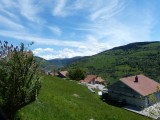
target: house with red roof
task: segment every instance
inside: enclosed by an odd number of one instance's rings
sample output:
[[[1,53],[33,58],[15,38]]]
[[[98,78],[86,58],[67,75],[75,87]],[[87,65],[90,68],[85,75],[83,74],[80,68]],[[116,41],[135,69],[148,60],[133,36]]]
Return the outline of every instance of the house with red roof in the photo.
[[[99,77],[96,75],[87,75],[85,79],[80,81],[83,82],[91,84],[104,84],[105,80],[104,80],[100,77]]]
[[[142,107],[147,107],[159,101],[160,101],[160,84],[153,80],[143,75],[136,75],[138,76],[133,76],[121,78],[119,81],[113,84],[108,87],[108,93],[109,97],[115,100],[125,102],[128,104],[134,105]]]

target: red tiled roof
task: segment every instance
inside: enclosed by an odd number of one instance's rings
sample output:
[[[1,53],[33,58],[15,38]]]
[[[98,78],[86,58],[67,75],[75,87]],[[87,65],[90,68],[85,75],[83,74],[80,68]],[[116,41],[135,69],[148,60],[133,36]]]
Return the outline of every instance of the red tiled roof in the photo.
[[[143,96],[146,96],[155,92],[157,92],[157,91],[160,86],[160,84],[149,78],[143,75],[137,75],[138,79],[137,83],[136,81],[135,83],[135,77],[137,76],[134,76],[122,78],[120,80],[129,87],[138,93]]]
[[[80,82],[84,82],[84,80],[80,80]]]
[[[87,82],[88,83],[94,80],[97,76],[95,75],[87,75],[87,76],[83,81],[83,82]]]

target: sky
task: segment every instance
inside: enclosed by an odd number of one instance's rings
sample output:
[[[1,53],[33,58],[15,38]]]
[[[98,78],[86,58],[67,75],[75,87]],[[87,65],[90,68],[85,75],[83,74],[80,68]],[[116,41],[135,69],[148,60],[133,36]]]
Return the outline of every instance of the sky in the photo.
[[[0,0],[0,38],[2,41],[6,40],[14,45],[18,45],[22,42],[26,44],[33,42],[35,43],[29,48],[33,51],[34,55],[41,57],[47,60],[57,58],[69,58],[77,56],[90,56],[117,46],[125,45],[129,43],[137,42],[152,41],[160,41],[160,14],[159,10],[160,0]]]

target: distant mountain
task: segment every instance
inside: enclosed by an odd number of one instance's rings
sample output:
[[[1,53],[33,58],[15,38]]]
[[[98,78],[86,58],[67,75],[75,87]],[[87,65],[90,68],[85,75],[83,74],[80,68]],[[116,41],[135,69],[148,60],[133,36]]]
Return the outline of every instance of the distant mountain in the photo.
[[[77,61],[83,58],[84,57],[79,57],[67,58],[63,58],[65,59],[59,58],[50,60],[46,60],[40,57],[36,56],[35,57],[35,61],[39,63],[40,66],[39,67],[40,69],[47,70],[51,70],[61,68],[72,63]]]
[[[135,42],[137,43],[133,43],[126,45],[114,48],[100,53],[89,57],[85,57],[67,66],[66,65],[66,69],[82,68],[87,71],[88,74],[95,74],[101,76],[107,80],[111,82],[117,81],[118,80],[122,77],[139,74],[144,74],[149,77],[157,81],[160,81],[160,42]]]
[[[52,70],[53,67],[57,67],[55,65],[44,59],[40,57],[35,56],[35,61],[39,63],[39,68],[45,70]]]
[[[50,63],[55,65],[59,68],[63,67],[77,61],[81,60],[83,57],[74,57],[72,58],[60,58],[49,60],[48,60]]]

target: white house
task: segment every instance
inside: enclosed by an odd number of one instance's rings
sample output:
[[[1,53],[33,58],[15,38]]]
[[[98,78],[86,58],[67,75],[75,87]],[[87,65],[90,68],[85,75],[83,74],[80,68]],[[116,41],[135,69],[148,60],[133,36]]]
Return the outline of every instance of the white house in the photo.
[[[109,86],[108,91],[108,93],[109,97],[115,100],[120,101],[126,102],[126,103],[142,107],[147,107],[159,101],[160,99],[160,92],[159,87],[160,89],[160,84],[153,80],[143,75],[136,75],[138,76],[134,76],[122,78],[117,82]]]

